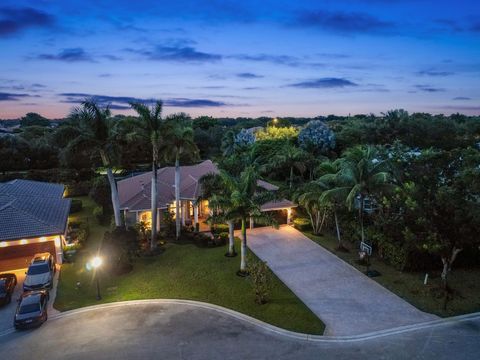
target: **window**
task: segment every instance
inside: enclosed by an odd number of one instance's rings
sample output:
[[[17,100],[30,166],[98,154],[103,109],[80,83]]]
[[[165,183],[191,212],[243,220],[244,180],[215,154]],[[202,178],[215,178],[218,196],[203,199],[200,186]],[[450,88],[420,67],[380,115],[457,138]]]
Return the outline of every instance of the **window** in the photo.
[[[46,263],[44,264],[30,266],[28,270],[27,275],[36,275],[40,274],[47,273],[50,271],[49,265]]]

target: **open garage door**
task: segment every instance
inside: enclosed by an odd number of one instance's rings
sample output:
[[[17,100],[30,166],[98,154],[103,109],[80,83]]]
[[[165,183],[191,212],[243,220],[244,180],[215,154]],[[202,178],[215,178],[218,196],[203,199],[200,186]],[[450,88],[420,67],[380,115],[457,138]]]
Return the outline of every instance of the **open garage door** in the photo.
[[[0,272],[22,268],[27,268],[34,254],[44,252],[48,252],[55,256],[55,246],[54,241],[47,241],[45,242],[40,242],[22,245],[9,246],[5,247],[0,247]]]

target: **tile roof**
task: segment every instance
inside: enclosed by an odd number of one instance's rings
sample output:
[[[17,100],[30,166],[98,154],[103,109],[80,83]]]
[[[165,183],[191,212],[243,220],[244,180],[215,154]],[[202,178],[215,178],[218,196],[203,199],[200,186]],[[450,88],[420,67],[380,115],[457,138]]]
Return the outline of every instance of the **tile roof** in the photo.
[[[124,179],[117,183],[121,209],[127,209],[131,211],[143,210],[147,210],[151,208],[151,178],[152,172],[146,172],[141,174]],[[201,190],[199,181],[203,176],[212,173],[216,175],[219,171],[216,165],[210,160],[206,160],[198,164],[180,167],[180,198],[186,200],[196,200],[201,194]],[[161,209],[167,208],[175,199],[174,187],[175,175],[175,167],[165,167],[157,170],[157,192],[157,207]],[[258,180],[258,185],[269,191],[277,191],[278,187],[262,180]]]
[[[25,180],[14,180],[6,183],[0,183],[0,241],[62,234],[65,232],[70,206],[70,199],[63,199],[64,185]]]
[[[277,200],[271,201],[266,203],[261,206],[261,211],[268,211],[279,210],[288,208],[297,207],[297,205],[291,201],[286,199],[281,199],[283,200]]]

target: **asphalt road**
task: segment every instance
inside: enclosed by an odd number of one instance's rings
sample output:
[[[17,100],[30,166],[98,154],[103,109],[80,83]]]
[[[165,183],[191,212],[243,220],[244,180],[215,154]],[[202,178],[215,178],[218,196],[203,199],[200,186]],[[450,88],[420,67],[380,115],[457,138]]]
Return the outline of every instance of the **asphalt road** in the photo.
[[[0,336],[1,354],[8,354],[8,360],[23,359],[223,359],[430,359],[478,359],[480,352],[480,315],[469,321],[452,321],[420,330],[414,330],[377,337],[372,337],[367,340],[343,341],[334,338],[321,342],[314,342],[275,333],[259,326],[219,311],[185,304],[138,303],[81,310],[51,318],[40,329],[12,333]]]

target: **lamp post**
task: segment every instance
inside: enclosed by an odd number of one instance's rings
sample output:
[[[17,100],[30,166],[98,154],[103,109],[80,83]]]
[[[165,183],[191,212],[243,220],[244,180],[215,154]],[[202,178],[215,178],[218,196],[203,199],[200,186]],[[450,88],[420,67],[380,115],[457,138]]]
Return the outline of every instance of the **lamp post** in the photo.
[[[96,282],[97,294],[96,298],[97,300],[101,300],[100,288],[99,281],[98,271],[103,261],[100,257],[97,256],[92,259],[91,264],[93,267],[95,271]]]

